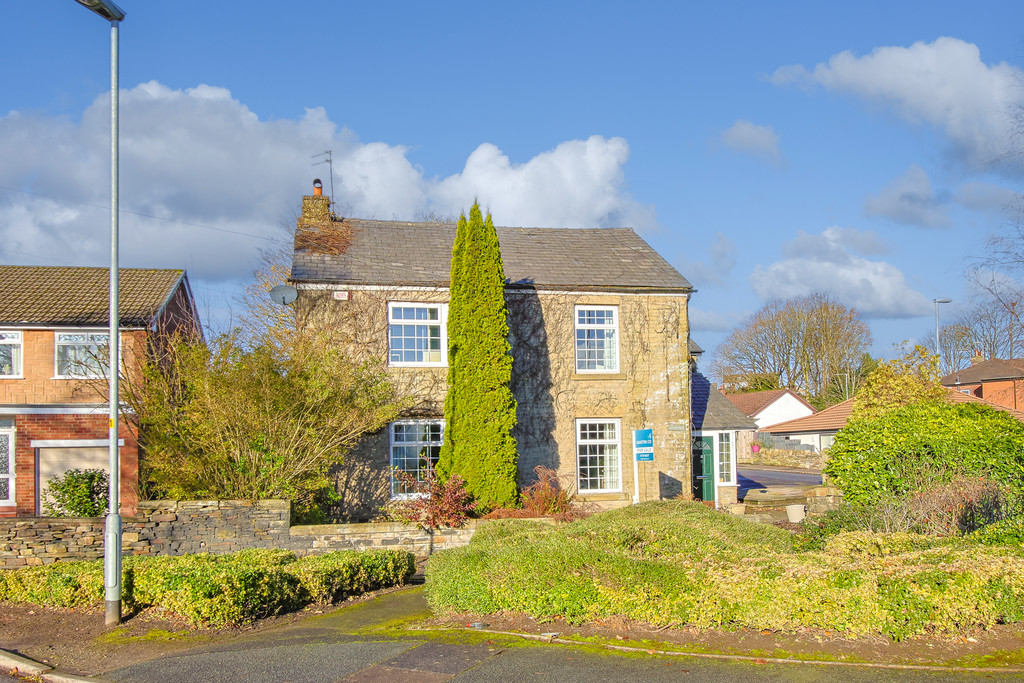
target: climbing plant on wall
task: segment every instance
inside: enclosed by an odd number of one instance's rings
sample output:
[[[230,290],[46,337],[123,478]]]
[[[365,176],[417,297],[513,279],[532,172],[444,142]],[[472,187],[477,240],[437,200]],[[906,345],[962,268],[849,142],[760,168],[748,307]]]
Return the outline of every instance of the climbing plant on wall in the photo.
[[[513,361],[509,351],[507,310],[504,293],[505,278],[498,239],[490,214],[484,218],[478,204],[474,203],[468,217],[460,215],[452,254],[448,319],[448,387],[445,402],[445,434],[437,469],[442,479],[458,474],[466,481],[466,489],[485,508],[514,506],[518,499],[517,443],[511,433],[516,424],[516,402],[509,386]]]

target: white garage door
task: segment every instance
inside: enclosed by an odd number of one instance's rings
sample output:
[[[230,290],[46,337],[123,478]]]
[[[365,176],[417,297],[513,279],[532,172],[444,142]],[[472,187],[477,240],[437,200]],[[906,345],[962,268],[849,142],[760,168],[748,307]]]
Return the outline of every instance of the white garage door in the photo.
[[[62,475],[72,469],[98,469],[109,472],[109,454],[107,445],[100,447],[47,447],[38,449],[38,461],[37,512],[41,514],[43,509],[42,495],[52,478]]]

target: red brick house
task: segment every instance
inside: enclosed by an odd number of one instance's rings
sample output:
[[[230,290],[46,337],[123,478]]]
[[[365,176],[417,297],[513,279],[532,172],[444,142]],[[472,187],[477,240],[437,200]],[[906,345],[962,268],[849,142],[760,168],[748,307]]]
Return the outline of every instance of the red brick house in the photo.
[[[982,360],[981,356],[975,356],[969,367],[954,372],[940,379],[943,385],[962,393],[974,396],[1010,409],[1019,410],[1024,409],[1024,359],[993,359]]]
[[[71,468],[108,470],[108,367],[104,360],[108,336],[109,272],[106,268],[0,266],[0,517],[33,516],[41,513],[46,482]],[[200,334],[199,319],[184,270],[122,269],[120,273],[121,374],[130,376],[139,369],[139,360],[153,342],[178,332]],[[120,437],[122,513],[134,514],[137,498],[139,448],[135,437],[122,419]]]

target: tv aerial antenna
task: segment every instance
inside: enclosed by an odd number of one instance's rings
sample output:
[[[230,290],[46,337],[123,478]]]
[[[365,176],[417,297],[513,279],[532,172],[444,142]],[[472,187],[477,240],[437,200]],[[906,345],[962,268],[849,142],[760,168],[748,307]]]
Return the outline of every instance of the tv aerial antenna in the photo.
[[[311,158],[315,159],[321,157],[327,157],[321,161],[315,162],[311,165],[316,165],[327,164],[329,167],[331,186],[331,193],[330,198],[331,204],[335,203],[334,185],[333,181],[334,177],[333,172],[333,158],[332,151],[330,149],[318,154],[312,155]]]

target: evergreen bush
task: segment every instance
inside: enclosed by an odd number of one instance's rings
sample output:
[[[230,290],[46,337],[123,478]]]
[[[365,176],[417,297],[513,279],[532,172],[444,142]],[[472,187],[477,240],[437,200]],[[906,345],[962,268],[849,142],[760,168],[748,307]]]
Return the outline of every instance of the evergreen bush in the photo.
[[[504,296],[505,278],[497,235],[490,214],[485,220],[478,204],[474,203],[468,218],[463,213],[458,222],[451,264],[450,299],[448,313],[448,389],[445,401],[445,432],[437,469],[442,481],[458,474],[466,483],[466,490],[486,509],[515,506],[518,501],[517,444],[510,432],[516,424],[516,403],[510,388],[512,361],[508,336],[507,308]]]
[[[843,490],[846,500],[852,503],[870,503],[888,495],[900,496],[934,484],[948,482],[958,476],[986,476],[1018,490],[1024,483],[1024,424],[1005,412],[981,405],[929,401],[899,407],[872,417],[853,421],[837,433],[825,471],[828,479]]]

